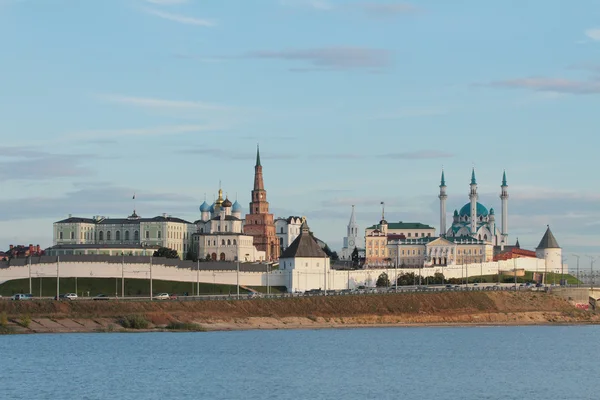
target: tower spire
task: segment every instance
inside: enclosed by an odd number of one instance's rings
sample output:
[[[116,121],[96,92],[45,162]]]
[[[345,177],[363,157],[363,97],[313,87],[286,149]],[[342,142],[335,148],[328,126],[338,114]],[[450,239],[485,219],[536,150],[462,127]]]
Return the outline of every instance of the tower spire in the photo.
[[[445,186],[446,186],[445,180],[445,176],[443,167],[442,166],[441,179],[440,187]]]
[[[440,188],[440,192],[438,197],[440,201],[440,235],[441,237],[446,235],[446,201],[447,199],[445,177],[443,168],[442,168]]]
[[[472,170],[471,179],[471,184],[473,185],[477,184],[476,181],[474,166],[473,166]]]
[[[260,144],[257,144],[257,148],[256,161],[256,166],[261,166],[260,158],[259,145]]]
[[[505,169],[503,172],[502,185],[503,186],[507,186],[506,173]]]

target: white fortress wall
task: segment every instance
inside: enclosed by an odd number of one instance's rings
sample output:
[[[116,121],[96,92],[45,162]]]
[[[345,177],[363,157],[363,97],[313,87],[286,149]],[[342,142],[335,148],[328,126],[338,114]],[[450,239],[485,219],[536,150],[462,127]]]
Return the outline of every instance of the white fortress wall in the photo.
[[[436,273],[444,273],[445,279],[497,274],[498,270],[505,271],[516,269],[523,269],[530,271],[545,272],[546,265],[544,259],[520,258],[506,261],[468,264],[463,265],[441,266],[417,269],[404,268],[400,269],[389,268],[346,271],[328,270],[326,281],[321,270],[303,271],[299,269],[285,271],[275,270],[269,273],[263,272],[239,272],[240,286],[267,286],[267,279],[270,286],[288,286],[291,278],[304,282],[301,286],[307,288],[315,284],[314,289],[338,289],[354,288],[361,285],[374,287],[380,274],[386,272],[391,282],[400,274],[412,272],[423,277],[432,276]],[[119,278],[123,275],[127,279],[150,279],[150,263],[67,262],[59,262],[58,275],[63,278],[71,277],[86,278]],[[236,285],[238,276],[235,270],[197,270],[159,264],[152,264],[152,279]],[[29,265],[0,268],[0,281],[29,278]],[[31,264],[31,278],[57,277],[57,263]],[[563,271],[569,271],[566,263]],[[546,272],[562,272],[560,270]]]

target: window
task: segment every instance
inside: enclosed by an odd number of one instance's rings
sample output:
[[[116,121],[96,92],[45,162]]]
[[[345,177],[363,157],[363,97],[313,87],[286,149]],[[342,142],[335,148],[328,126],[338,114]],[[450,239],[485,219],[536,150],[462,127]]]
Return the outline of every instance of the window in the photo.
[[[161,231],[158,231],[157,234],[157,238],[160,239],[161,239],[162,234]]]
[[[134,231],[134,241],[138,241],[139,239],[139,231],[135,230],[137,231]]]
[[[129,241],[130,238],[129,231],[125,231],[125,240],[128,241]]]
[[[411,233],[409,231],[408,236],[409,237],[411,237]]]
[[[108,231],[106,235],[107,239],[107,241],[110,241],[111,239],[111,231]]]
[[[227,245],[231,245],[231,241],[229,238],[227,241]]]
[[[225,241],[226,240],[222,239],[222,243],[220,244],[225,245]]]
[[[150,237],[150,233],[147,229],[147,231],[145,231],[145,239],[149,239]]]
[[[233,241],[233,245],[236,245],[237,244],[235,238]]]
[[[226,224],[225,228],[225,232],[229,231],[228,230],[228,226]]]
[[[282,226],[280,229],[280,233],[283,234],[284,232],[284,230]]]
[[[220,261],[225,261],[225,253],[220,253]]]
[[[61,232],[63,231],[59,232],[59,239],[61,239],[62,241],[63,237],[63,232]]]
[[[103,231],[100,231],[99,234],[99,241],[103,241],[104,239],[104,235]]]
[[[74,232],[71,232],[70,234],[70,238],[73,239],[74,239],[74,234],[75,236]]]
[[[115,235],[115,239],[118,241],[120,241],[120,231],[117,231]]]

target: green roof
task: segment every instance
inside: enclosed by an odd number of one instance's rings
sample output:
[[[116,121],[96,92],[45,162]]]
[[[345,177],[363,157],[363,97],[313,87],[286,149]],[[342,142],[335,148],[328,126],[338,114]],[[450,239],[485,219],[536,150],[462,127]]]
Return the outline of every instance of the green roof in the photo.
[[[428,225],[417,222],[405,222],[399,221],[401,222],[394,223],[396,222],[388,223],[388,229],[434,229],[434,228]],[[379,225],[374,225],[366,229],[377,229]]]

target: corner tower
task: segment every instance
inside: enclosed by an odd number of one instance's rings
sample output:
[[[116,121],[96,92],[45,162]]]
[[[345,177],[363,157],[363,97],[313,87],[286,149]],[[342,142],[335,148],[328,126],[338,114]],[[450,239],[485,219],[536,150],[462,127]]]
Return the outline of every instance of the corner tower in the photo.
[[[280,250],[279,241],[276,234],[273,214],[269,214],[269,204],[267,200],[267,193],[264,187],[263,174],[258,144],[257,147],[254,181],[254,187],[251,193],[251,201],[249,204],[249,212],[245,217],[244,233],[254,237],[253,244],[260,251],[265,251],[266,261],[275,261],[279,259],[279,252]]]

